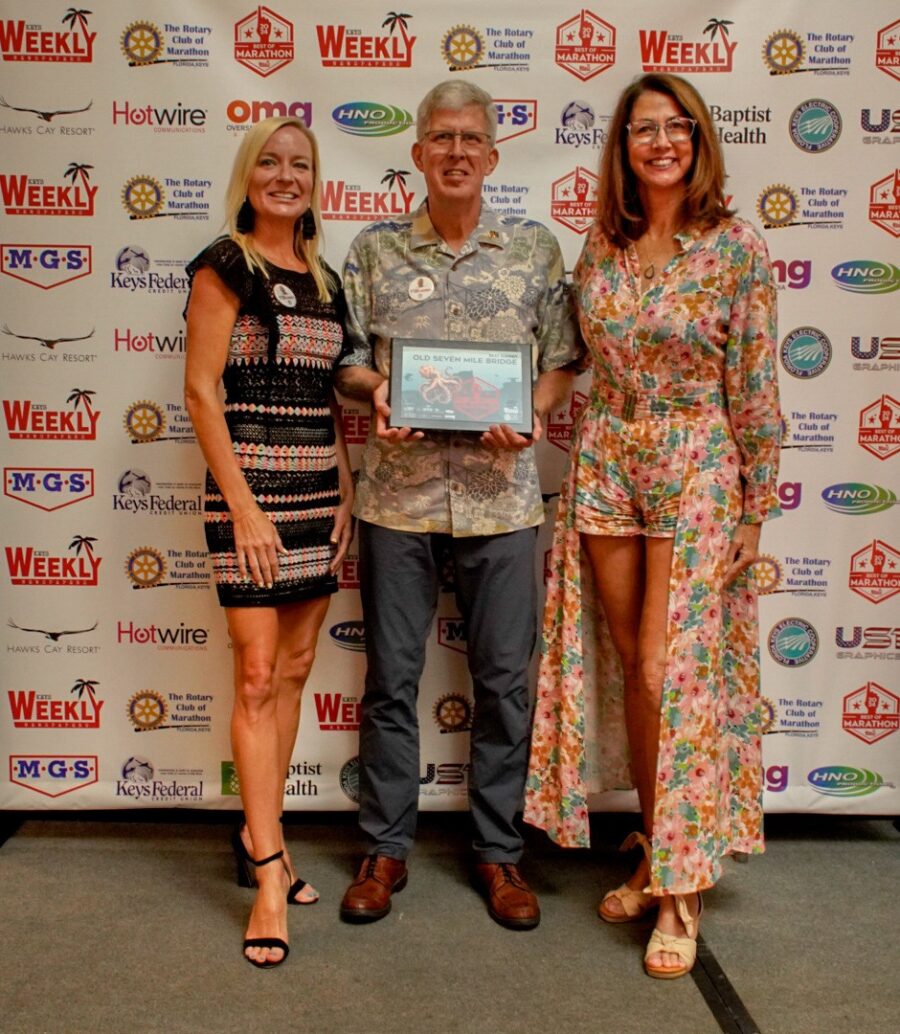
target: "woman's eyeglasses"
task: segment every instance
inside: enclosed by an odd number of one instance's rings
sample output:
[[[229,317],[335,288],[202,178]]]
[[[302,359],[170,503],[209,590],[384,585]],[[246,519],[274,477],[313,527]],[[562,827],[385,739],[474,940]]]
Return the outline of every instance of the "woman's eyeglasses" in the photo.
[[[655,142],[661,129],[665,130],[666,137],[672,143],[682,143],[690,139],[697,124],[697,120],[685,117],[673,117],[666,120],[662,125],[652,120],[642,120],[628,123],[626,127],[633,141],[640,145],[649,145]]]

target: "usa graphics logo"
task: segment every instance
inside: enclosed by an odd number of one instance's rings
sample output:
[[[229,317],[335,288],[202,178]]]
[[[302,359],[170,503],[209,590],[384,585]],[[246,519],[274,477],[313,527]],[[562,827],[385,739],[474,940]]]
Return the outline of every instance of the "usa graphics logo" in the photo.
[[[869,681],[863,686],[843,697],[842,728],[865,743],[870,744],[877,742],[896,732],[900,724],[900,698],[874,681]]]
[[[84,788],[97,782],[99,769],[97,755],[32,754],[34,755],[9,755],[9,782],[48,797],[56,798]]]
[[[23,62],[91,63],[93,54],[93,46],[98,33],[89,30],[88,21],[91,11],[69,7],[61,19],[61,23],[69,27],[65,30],[52,29],[24,20],[0,20],[0,52],[4,61]]]
[[[582,81],[586,81],[614,66],[616,55],[616,30],[613,25],[587,9],[582,9],[578,14],[557,26],[554,56],[555,63],[563,69]]]
[[[92,249],[90,245],[17,243],[13,244],[0,244],[0,273],[45,290],[54,288],[89,275],[92,271]]]
[[[15,468],[4,468],[4,494],[8,497],[35,507],[46,512],[50,512],[90,498],[94,495],[94,468],[51,468],[19,467]]]
[[[709,18],[701,33],[709,39],[688,40],[680,33],[670,33],[668,29],[656,30],[639,30],[639,40],[642,71],[647,72],[673,72],[681,75],[701,73],[730,73],[733,69],[733,59],[737,41],[730,40],[730,29],[733,23],[727,19]]]
[[[900,336],[885,336],[881,337],[873,335],[869,339],[868,345],[864,347],[861,336],[850,336],[851,354],[855,360],[865,360],[865,362],[853,362],[853,369],[874,372],[900,372]]]

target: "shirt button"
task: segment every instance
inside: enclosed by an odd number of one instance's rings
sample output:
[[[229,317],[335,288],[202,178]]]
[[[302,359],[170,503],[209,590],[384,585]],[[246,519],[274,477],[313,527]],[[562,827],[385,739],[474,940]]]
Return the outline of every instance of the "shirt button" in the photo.
[[[449,307],[449,311],[451,315],[458,316],[462,315],[462,306],[457,303],[451,303]]]
[[[450,489],[451,493],[455,495],[459,495],[463,493],[463,484],[454,481],[450,483]]]

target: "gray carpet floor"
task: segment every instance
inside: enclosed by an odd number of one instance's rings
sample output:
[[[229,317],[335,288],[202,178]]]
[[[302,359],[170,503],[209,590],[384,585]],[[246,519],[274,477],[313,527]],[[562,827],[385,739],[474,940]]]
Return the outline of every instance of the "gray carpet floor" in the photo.
[[[338,902],[360,859],[353,815],[289,817],[287,835],[297,867],[322,893],[317,906],[290,909],[291,956],[281,968],[263,972],[243,962],[239,946],[253,892],[236,887],[227,839],[232,815],[186,812],[156,816],[26,816],[0,848],[0,1030],[7,1034],[298,1032],[317,1034],[713,1034],[724,1029],[740,1034],[892,1034],[898,1028],[898,887],[900,834],[889,820],[778,816],[768,823],[768,854],[742,865],[730,862],[724,880],[706,896],[701,935],[750,1015],[720,1022],[694,980],[654,981],[644,976],[640,962],[650,923],[609,926],[596,918],[597,895],[625,878],[628,861],[614,851],[634,816],[595,816],[592,851],[562,851],[531,830],[523,868],[542,900],[543,922],[534,932],[508,932],[492,922],[468,881],[466,815],[423,815],[407,888],[396,897],[392,913],[379,923],[350,927],[337,919]]]

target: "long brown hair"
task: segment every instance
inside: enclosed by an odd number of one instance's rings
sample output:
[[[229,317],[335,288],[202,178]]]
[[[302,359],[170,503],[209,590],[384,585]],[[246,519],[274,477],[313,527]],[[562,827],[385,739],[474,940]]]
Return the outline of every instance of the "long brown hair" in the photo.
[[[627,154],[627,125],[637,98],[646,92],[657,92],[671,97],[686,116],[696,120],[697,124],[693,138],[693,158],[686,179],[686,191],[683,208],[683,222],[708,227],[733,214],[725,205],[724,192],[725,170],[721,149],[710,112],[696,89],[686,79],[667,73],[648,73],[634,80],[621,94],[611,120],[608,139],[600,159],[598,198],[596,223],[607,238],[618,247],[625,247],[645,233],[647,220]]]

